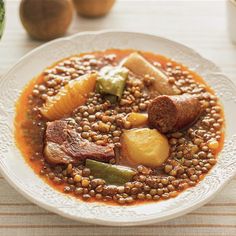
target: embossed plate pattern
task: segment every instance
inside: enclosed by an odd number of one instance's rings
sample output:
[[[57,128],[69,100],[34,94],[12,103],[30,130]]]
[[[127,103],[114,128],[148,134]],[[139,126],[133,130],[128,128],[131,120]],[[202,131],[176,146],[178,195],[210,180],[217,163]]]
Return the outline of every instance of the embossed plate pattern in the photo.
[[[93,223],[108,225],[134,225],[147,224],[167,220],[189,212],[209,201],[236,173],[236,111],[236,89],[234,84],[225,76],[221,72],[213,63],[203,58],[193,50],[175,42],[155,36],[139,33],[109,31],[105,32],[88,32],[56,40],[46,44],[34,50],[21,59],[0,81],[0,169],[2,173],[11,185],[31,201],[51,211],[72,219]],[[175,198],[160,202],[134,206],[111,206],[99,203],[88,203],[82,202],[74,198],[56,191],[49,186],[33,172],[33,170],[28,166],[14,142],[13,132],[14,128],[15,102],[19,96],[20,92],[24,87],[28,81],[38,74],[46,67],[58,60],[68,56],[82,52],[87,52],[97,50],[104,50],[110,48],[132,48],[162,54],[186,65],[191,69],[199,73],[216,92],[223,104],[226,118],[226,141],[222,152],[220,153],[218,162],[208,175],[195,187],[189,189]]]

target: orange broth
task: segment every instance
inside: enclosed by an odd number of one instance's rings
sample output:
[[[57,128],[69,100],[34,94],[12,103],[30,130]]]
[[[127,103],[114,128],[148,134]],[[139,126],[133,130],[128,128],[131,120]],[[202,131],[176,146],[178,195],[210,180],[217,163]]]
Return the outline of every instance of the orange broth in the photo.
[[[42,167],[42,163],[39,159],[31,160],[31,157],[36,150],[41,150],[42,147],[36,144],[33,146],[28,144],[23,132],[22,126],[29,124],[30,125],[32,121],[27,115],[26,111],[29,109],[28,99],[32,92],[33,88],[35,84],[40,84],[43,80],[45,75],[42,72],[41,74],[32,79],[25,87],[22,92],[16,104],[15,129],[15,141],[25,160],[29,166],[33,169],[36,174],[39,174]],[[158,62],[164,67],[166,63],[171,62],[175,66],[179,66],[183,69],[187,71],[192,75],[194,80],[201,84],[205,85],[208,92],[214,94],[213,89],[209,87],[201,76],[190,70],[185,66],[179,63],[175,62],[170,59],[166,57],[161,55],[157,55],[150,52],[140,52],[148,61],[153,62]],[[48,67],[47,69],[52,68],[61,62],[65,60],[70,60],[71,57],[87,55],[104,56],[104,55],[115,54],[116,56],[115,62],[119,62],[131,53],[135,51],[131,49],[124,50],[114,49],[108,49],[110,50],[89,53],[85,53],[77,55],[72,56],[61,60]],[[41,176],[47,183],[57,190],[63,193],[64,184],[59,185],[54,183],[48,178]],[[221,139],[219,142],[219,148],[215,152],[216,155],[222,150],[224,143],[224,133],[221,134]],[[199,178],[201,179],[206,175],[204,174]],[[221,114],[222,118],[224,117],[223,111]],[[42,140],[41,136],[38,141],[41,142]],[[107,202],[110,203],[115,204],[117,203],[111,202]],[[45,122],[47,121],[45,118]]]

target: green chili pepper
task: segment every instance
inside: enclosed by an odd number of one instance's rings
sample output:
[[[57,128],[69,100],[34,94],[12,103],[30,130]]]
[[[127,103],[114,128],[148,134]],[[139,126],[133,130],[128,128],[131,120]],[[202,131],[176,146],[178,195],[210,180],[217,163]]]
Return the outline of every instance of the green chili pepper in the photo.
[[[128,167],[126,167],[118,165],[113,165],[95,161],[90,159],[87,159],[86,162],[86,167],[90,169],[92,175],[97,178],[101,178],[105,180],[107,184],[119,185],[123,185],[127,182],[131,181],[133,177],[136,173],[135,171]]]
[[[124,90],[126,80],[128,76],[128,70],[125,68],[121,67],[105,67],[101,70],[100,75],[97,79],[96,86],[96,90],[98,93],[105,94],[113,95],[119,98],[121,98]]]
[[[115,104],[117,101],[117,96],[113,95],[108,95],[110,94],[104,96],[104,98],[112,104]]]

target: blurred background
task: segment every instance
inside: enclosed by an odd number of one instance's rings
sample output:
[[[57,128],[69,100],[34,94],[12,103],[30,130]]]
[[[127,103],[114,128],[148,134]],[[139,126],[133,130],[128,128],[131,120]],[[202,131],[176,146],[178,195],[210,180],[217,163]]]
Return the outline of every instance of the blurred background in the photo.
[[[69,27],[64,35],[70,35],[79,32],[97,30],[115,29],[137,31],[150,33],[165,37],[187,45],[195,49],[206,57],[212,60],[222,68],[229,76],[233,77],[236,71],[236,51],[235,47],[230,40],[227,28],[227,1],[235,1],[233,0],[171,0],[162,1],[158,0],[117,0],[108,14],[99,18],[85,18],[78,15],[73,9],[73,18]],[[6,14],[5,30],[0,45],[0,74],[3,74],[9,66],[13,64],[22,56],[29,51],[43,43],[42,41],[33,40],[26,32],[20,20],[19,11],[20,0],[5,0]],[[232,24],[236,27],[236,19],[232,20]],[[37,2],[42,0],[32,0]],[[97,0],[102,2],[105,0]]]
[[[93,18],[87,16],[91,11],[91,5],[86,15],[86,7],[79,16],[72,5],[66,5],[58,6],[58,11],[53,7],[44,8],[38,16],[42,0],[29,0],[34,2],[33,7],[25,4],[20,13],[21,0],[5,0],[5,27],[0,44],[0,77],[28,52],[44,43],[34,38],[47,37],[50,33],[62,35],[65,30],[65,36],[87,31],[107,30],[111,29],[149,33],[168,38],[186,45],[192,48],[207,58],[215,62],[232,81],[236,84],[236,46],[232,41],[236,42],[236,0],[116,0],[114,5],[109,6],[107,14]],[[223,235],[232,236],[236,235],[236,178],[234,178],[224,190],[216,196],[214,200],[190,214],[159,224],[141,227],[132,227],[128,228],[93,226],[86,224],[82,225],[47,212],[29,202],[12,188],[8,184],[0,174],[0,235],[4,236],[13,235],[105,235],[155,235],[170,236],[175,235],[208,236],[212,235],[217,236]],[[48,15],[57,15],[55,23],[56,28],[62,31],[54,33],[55,28],[47,28],[47,34],[42,36],[38,31]],[[95,13],[106,0],[98,0],[98,6],[94,8]],[[41,18],[38,26],[34,21],[35,17]],[[61,16],[65,17],[64,23],[68,22],[62,27]],[[62,2],[65,0],[46,0],[50,2]],[[65,7],[69,9],[63,16]],[[0,22],[3,15],[0,9]],[[12,213],[3,213],[8,212],[8,207]],[[83,0],[83,2],[90,2],[90,0]],[[29,32],[33,37],[29,36]]]

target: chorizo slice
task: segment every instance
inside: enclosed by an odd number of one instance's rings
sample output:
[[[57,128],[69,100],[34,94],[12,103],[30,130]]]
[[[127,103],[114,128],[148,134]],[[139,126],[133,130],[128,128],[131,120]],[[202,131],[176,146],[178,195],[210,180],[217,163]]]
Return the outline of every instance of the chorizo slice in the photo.
[[[122,62],[122,65],[129,69],[131,71],[135,74],[139,76],[144,77],[147,75],[151,76],[151,77],[155,78],[153,86],[153,89],[157,91],[159,94],[164,95],[175,95],[180,94],[180,90],[175,86],[171,85],[168,81],[168,77],[166,73],[162,70],[155,67],[144,58],[143,56],[136,52],[135,52],[131,54]]]
[[[181,95],[177,95],[173,96],[162,95],[155,98],[150,104],[148,110],[148,121],[150,126],[157,129],[162,133],[175,132],[184,129],[197,120],[201,113],[201,105],[198,99],[192,95],[186,94]]]

